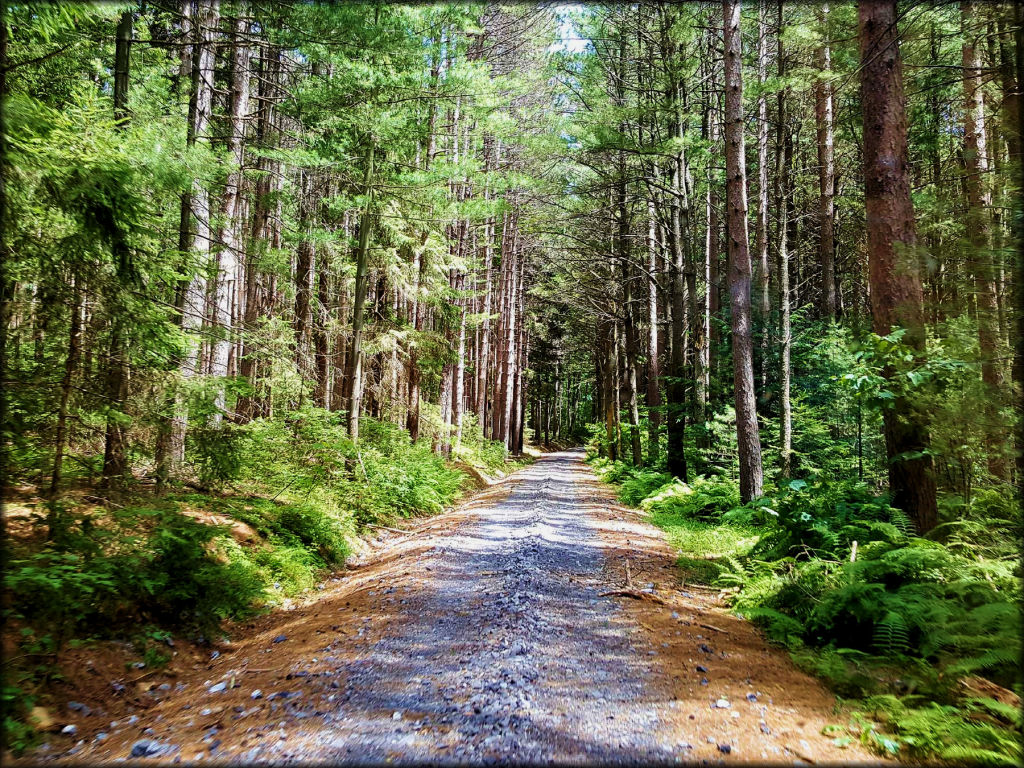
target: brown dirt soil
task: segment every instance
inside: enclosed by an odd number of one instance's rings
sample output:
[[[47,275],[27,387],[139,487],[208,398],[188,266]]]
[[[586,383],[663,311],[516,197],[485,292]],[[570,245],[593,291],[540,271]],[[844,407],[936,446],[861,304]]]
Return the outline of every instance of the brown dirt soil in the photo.
[[[253,740],[229,725],[238,722],[262,730],[281,721],[281,715],[270,711],[266,698],[253,700],[250,692],[261,689],[267,695],[288,685],[294,670],[314,672],[328,638],[333,639],[332,655],[343,661],[357,658],[378,639],[385,626],[393,633],[404,617],[383,609],[372,591],[415,584],[419,580],[409,567],[410,562],[474,517],[474,509],[508,496],[510,488],[503,483],[475,493],[459,507],[437,517],[408,521],[404,534],[381,528],[377,536],[368,540],[362,553],[307,597],[247,622],[225,626],[225,632],[235,640],[204,646],[176,639],[170,663],[163,669],[145,672],[125,667],[139,658],[128,643],[96,643],[63,652],[57,663],[62,679],[53,686],[54,700],[47,709],[53,721],[48,748],[16,758],[6,754],[4,762],[10,765],[30,765],[59,756],[73,761],[90,763],[129,755],[133,743],[148,736],[147,729],[158,723],[159,730],[178,732],[175,740],[191,744],[180,752],[183,763],[206,755],[209,742],[200,740],[212,725],[219,728],[222,752],[244,750]],[[211,702],[203,688],[224,679],[236,685]],[[361,631],[354,617],[374,616],[368,631]],[[90,714],[68,710],[67,703],[74,701],[89,707]],[[66,725],[77,726],[73,737],[58,732]],[[93,743],[98,733],[109,734],[102,743]],[[66,753],[81,741],[81,748],[71,756]],[[288,640],[277,643],[273,639],[284,634]]]
[[[820,732],[828,724],[844,723],[846,719],[836,709],[836,699],[821,682],[797,669],[785,650],[769,645],[753,625],[729,612],[722,591],[698,585],[685,585],[681,580],[675,552],[666,541],[663,532],[648,521],[646,513],[618,505],[612,489],[594,478],[581,491],[606,547],[605,577],[613,589],[625,589],[627,561],[633,587],[653,586],[653,594],[659,601],[618,597],[625,610],[648,635],[666,671],[666,696],[674,701],[674,725],[681,738],[694,744],[693,759],[722,757],[706,737],[738,746],[734,759],[753,762],[801,760],[806,763],[882,762],[879,756],[854,743],[842,749]],[[711,704],[723,698],[731,703],[730,709],[712,708]],[[748,702],[747,693],[754,693],[758,701]],[[698,650],[702,644],[715,652],[707,653]],[[692,738],[695,731],[703,737],[698,742]],[[708,671],[696,672],[698,664]]]
[[[234,640],[207,648],[177,640],[169,666],[160,671],[125,670],[126,661],[137,658],[126,645],[100,644],[67,651],[60,660],[65,677],[50,708],[56,730],[69,723],[78,728],[74,736],[52,733],[49,746],[7,764],[26,765],[55,760],[90,763],[125,758],[137,740],[150,737],[180,744],[180,761],[237,759],[249,749],[275,744],[297,725],[287,710],[267,698],[276,691],[304,689],[313,694],[345,689],[347,663],[364,657],[385,634],[395,636],[412,620],[397,599],[382,600],[383,590],[394,588],[396,596],[429,586],[431,576],[426,553],[445,542],[484,509],[501,501],[523,481],[514,474],[479,492],[457,509],[432,518],[409,522],[402,533],[383,528],[345,572],[334,575],[303,600],[227,630]],[[728,612],[716,591],[681,586],[673,551],[642,513],[616,505],[610,490],[588,474],[580,493],[584,508],[598,530],[606,557],[603,572],[594,575],[607,591],[629,587],[624,576],[627,559],[634,588],[654,584],[653,599],[616,598],[628,618],[643,630],[654,675],[645,685],[665,703],[659,711],[680,741],[693,745],[686,760],[802,763],[879,762],[856,743],[840,750],[821,731],[824,725],[845,720],[834,712],[835,699],[817,681],[796,669],[784,651],[770,647],[751,625]],[[67,701],[83,703],[92,713],[69,712]],[[228,690],[211,696],[206,689],[220,681]],[[734,744],[734,754],[720,754],[717,743]],[[711,706],[722,697],[732,704],[727,710]],[[714,652],[700,652],[701,643]]]

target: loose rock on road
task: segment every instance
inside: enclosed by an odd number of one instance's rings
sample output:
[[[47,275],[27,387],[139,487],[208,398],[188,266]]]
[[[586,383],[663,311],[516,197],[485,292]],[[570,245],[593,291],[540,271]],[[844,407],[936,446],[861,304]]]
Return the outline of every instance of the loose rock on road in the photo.
[[[582,452],[551,453],[452,512],[421,524],[418,531],[393,539],[366,563],[330,583],[319,595],[294,610],[276,612],[235,631],[236,643],[176,673],[175,686],[154,683],[136,697],[133,717],[78,716],[75,737],[56,737],[50,749],[25,758],[33,762],[68,757],[78,763],[143,758],[148,763],[175,761],[381,763],[672,763],[698,760],[803,762],[875,760],[855,744],[840,750],[820,728],[839,719],[831,710],[833,700],[818,683],[795,669],[783,652],[768,648],[751,626],[724,611],[715,592],[679,586],[672,555],[660,533],[635,512],[618,508],[582,461]],[[630,591],[653,598],[636,600],[606,594],[628,585]]]

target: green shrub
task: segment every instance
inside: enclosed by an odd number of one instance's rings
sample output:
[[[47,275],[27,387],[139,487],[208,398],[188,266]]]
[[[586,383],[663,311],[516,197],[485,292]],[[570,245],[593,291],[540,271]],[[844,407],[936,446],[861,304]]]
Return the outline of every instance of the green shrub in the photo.
[[[1019,710],[988,698],[969,698],[957,706],[897,697],[889,693],[868,697],[863,703],[862,711],[873,719],[885,722],[887,736],[880,734],[873,725],[862,725],[862,741],[877,751],[916,760],[931,758],[980,765],[1020,765],[1024,755],[1020,740],[1022,720]]]
[[[653,487],[639,503],[667,533],[686,580],[740,588],[732,597],[733,610],[761,626],[771,640],[789,647],[799,665],[822,678],[842,696],[862,698],[886,724],[884,730],[862,713],[851,731],[872,748],[893,755],[998,764],[1019,763],[1020,718],[994,700],[965,699],[955,682],[965,675],[981,675],[1003,686],[1021,691],[1020,564],[1007,542],[1019,531],[1021,514],[1004,489],[981,489],[970,503],[956,506],[958,518],[933,533],[934,541],[916,536],[908,518],[865,484],[847,481],[789,480],[763,498],[739,507],[735,484],[726,478],[699,478],[690,486],[675,479],[654,488],[660,475],[595,458],[599,474],[621,482],[620,499],[632,501]]]
[[[349,550],[345,540],[345,532],[338,520],[319,507],[307,504],[294,504],[281,507],[276,520],[279,530],[298,541],[301,545],[317,555],[320,564],[335,564],[343,562]]]
[[[39,742],[39,736],[28,720],[29,713],[35,704],[35,696],[16,685],[12,685],[4,681],[0,695],[3,712],[3,739],[2,748],[10,750],[15,756],[19,756],[27,749]]]
[[[664,515],[707,520],[716,520],[721,518],[722,514],[740,504],[739,490],[734,482],[726,478],[718,476],[706,477],[698,476],[691,485],[675,480],[665,484],[641,502],[641,508]]]
[[[634,472],[622,482],[617,495],[620,502],[630,506],[639,506],[643,500],[672,480],[672,476],[667,473],[640,469]]]
[[[243,455],[249,441],[246,427],[240,427],[226,422],[217,426],[207,425],[195,425],[188,431],[189,455],[197,468],[201,485],[209,487],[218,487],[236,480],[240,478],[244,465]]]
[[[10,614],[41,630],[45,639],[41,650],[56,653],[70,634],[93,618],[96,606],[101,605],[118,592],[119,583],[112,562],[88,560],[76,553],[50,551],[46,550],[22,559],[8,561],[4,576],[5,588],[10,596]]]
[[[803,558],[818,556],[828,558],[844,557],[850,553],[853,541],[863,544],[878,540],[899,542],[912,532],[912,526],[904,513],[891,506],[862,483],[818,481],[812,485],[802,480],[791,480],[783,484],[776,493],[762,502],[762,507],[769,515],[770,525],[753,554],[765,560],[772,560],[791,555]]]
[[[283,546],[262,550],[253,558],[270,573],[270,589],[286,596],[293,596],[314,587],[316,573],[322,562],[315,554],[300,546]]]

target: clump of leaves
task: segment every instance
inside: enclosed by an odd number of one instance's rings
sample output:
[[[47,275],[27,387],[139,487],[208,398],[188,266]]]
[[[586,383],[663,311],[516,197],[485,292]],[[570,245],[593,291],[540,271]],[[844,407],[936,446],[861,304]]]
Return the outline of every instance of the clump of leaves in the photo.
[[[730,479],[720,476],[703,477],[699,475],[690,485],[676,479],[662,485],[653,493],[642,500],[640,506],[647,511],[663,515],[706,520],[717,520],[727,511],[740,505],[739,487]]]
[[[632,506],[638,506],[646,498],[672,480],[672,476],[667,473],[641,469],[637,469],[626,479],[622,482],[617,495],[620,502]]]

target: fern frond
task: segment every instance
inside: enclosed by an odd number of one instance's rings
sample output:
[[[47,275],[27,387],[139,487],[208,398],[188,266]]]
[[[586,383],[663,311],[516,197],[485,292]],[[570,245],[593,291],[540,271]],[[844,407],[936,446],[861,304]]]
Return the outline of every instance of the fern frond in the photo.
[[[873,642],[874,647],[883,654],[890,655],[903,654],[907,653],[910,644],[909,629],[905,620],[899,613],[891,611],[874,627]]]

